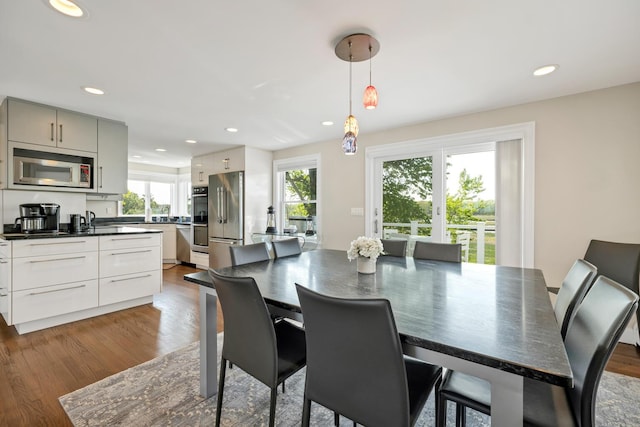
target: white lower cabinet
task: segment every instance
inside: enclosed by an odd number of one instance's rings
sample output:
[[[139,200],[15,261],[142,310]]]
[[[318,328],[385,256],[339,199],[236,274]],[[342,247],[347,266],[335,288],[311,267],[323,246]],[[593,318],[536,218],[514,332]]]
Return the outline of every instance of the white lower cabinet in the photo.
[[[162,277],[162,241],[160,232],[138,234],[32,239],[19,240],[8,242],[0,239],[0,310],[8,325],[14,325],[20,334],[151,302],[154,294],[161,291]]]
[[[98,279],[86,281],[67,283],[51,286],[46,286],[32,289],[17,291],[13,291],[13,323],[18,324],[92,308],[98,306]]]

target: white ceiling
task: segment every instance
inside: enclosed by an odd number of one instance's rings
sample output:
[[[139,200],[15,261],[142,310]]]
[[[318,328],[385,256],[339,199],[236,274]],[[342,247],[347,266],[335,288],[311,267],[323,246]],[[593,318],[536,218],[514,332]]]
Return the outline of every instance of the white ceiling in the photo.
[[[406,1],[270,0],[221,1],[203,0],[78,0],[89,13],[88,18],[72,19],[54,12],[44,0],[0,0],[0,97],[12,96],[124,121],[129,125],[129,157],[139,155],[149,163],[173,167],[188,166],[190,157],[242,144],[271,150],[334,139],[339,145],[343,135],[342,124],[348,114],[348,63],[336,58],[333,47],[345,35],[365,31],[380,40],[380,51],[373,61],[373,84],[378,88],[380,103],[376,110],[364,110],[360,101],[369,76],[369,62],[353,63],[353,112],[360,122],[360,140],[371,132],[463,114],[640,81],[640,0],[562,0],[515,1],[511,0]],[[534,68],[551,63],[560,64],[558,71],[546,77],[532,77]],[[96,86],[107,92],[102,96],[87,95],[80,86]],[[325,119],[337,123],[330,128],[320,125]],[[225,127],[238,127],[239,133],[226,133]],[[185,139],[196,139],[198,144],[186,144]],[[155,148],[166,148],[166,153],[156,153]]]

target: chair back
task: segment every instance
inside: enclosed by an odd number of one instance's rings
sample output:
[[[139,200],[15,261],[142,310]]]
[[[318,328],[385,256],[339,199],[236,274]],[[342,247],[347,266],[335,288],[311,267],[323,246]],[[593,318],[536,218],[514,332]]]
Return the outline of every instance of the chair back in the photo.
[[[598,385],[603,371],[632,314],[636,311],[638,303],[638,295],[616,282],[603,276],[599,276],[578,307],[574,318],[568,328],[565,340],[565,345],[574,378],[574,387],[565,389],[573,409],[574,415],[580,426],[595,426],[595,404]]]
[[[320,294],[296,284],[305,325],[307,352],[307,364],[305,394],[306,398],[316,402],[362,425],[373,426],[409,425],[409,409],[407,380],[401,345],[389,301],[384,299],[341,299]]]
[[[384,249],[383,254],[384,255],[402,257],[406,257],[407,240],[397,239],[381,239],[382,244]]]
[[[598,240],[591,240],[584,257],[584,259],[597,267],[599,275],[605,276],[627,287],[637,294],[639,294],[640,270],[640,244],[611,242]],[[636,314],[638,323],[640,326],[640,311]]]
[[[461,250],[461,244],[440,243],[432,242],[417,241],[414,248],[413,257],[417,259],[422,259],[455,262],[459,263],[462,261]]]
[[[583,260],[576,260],[563,281],[558,293],[554,309],[557,321],[561,327],[561,334],[564,339],[569,324],[575,314],[575,310],[584,297],[593,281],[597,272],[596,267]]]
[[[267,307],[254,279],[250,277],[240,278],[222,276],[210,268],[209,273],[220,302],[224,319],[224,332],[222,356],[271,388],[276,386],[278,373],[277,367],[278,357],[275,331]]]
[[[470,248],[471,234],[472,233],[464,231],[462,232],[458,232],[456,238],[456,243],[461,244],[462,260],[464,262],[468,262],[469,252]]]
[[[231,258],[232,266],[236,266],[261,261],[266,261],[270,259],[268,248],[265,242],[256,243],[247,245],[233,245],[229,246]]]
[[[272,241],[275,258],[280,258],[284,257],[297,255],[301,254],[301,247],[298,238],[292,238],[290,239],[280,240],[276,240]]]

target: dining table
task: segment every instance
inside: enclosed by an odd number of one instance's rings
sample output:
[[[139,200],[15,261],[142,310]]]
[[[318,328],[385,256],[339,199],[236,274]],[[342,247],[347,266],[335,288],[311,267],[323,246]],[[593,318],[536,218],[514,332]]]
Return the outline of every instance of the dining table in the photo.
[[[345,298],[384,298],[390,302],[405,354],[436,364],[485,379],[491,383],[491,425],[496,426],[522,426],[524,377],[564,387],[573,387],[573,375],[549,297],[543,273],[538,269],[468,263],[457,263],[416,259],[409,257],[380,256],[377,260],[375,274],[357,273],[356,262],[349,261],[345,250],[317,249],[294,256],[230,267],[215,269],[219,274],[232,277],[253,277],[269,309],[277,315],[299,320],[303,319],[295,287],[299,284],[326,295]],[[207,270],[185,275],[185,280],[198,284],[200,295],[200,392],[205,398],[217,393],[217,310],[215,288]]]

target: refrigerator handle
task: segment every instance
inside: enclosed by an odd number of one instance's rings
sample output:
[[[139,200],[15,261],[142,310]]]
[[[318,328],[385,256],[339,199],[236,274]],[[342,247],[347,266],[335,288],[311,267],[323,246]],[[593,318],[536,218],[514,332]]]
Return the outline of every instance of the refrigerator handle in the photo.
[[[223,222],[226,223],[228,222],[228,213],[229,215],[228,208],[228,193],[229,193],[226,189],[222,188],[223,196],[223,214],[224,214],[223,218]]]
[[[221,187],[217,187],[216,189],[217,201],[217,222],[220,224],[224,223],[223,222],[222,212]]]

